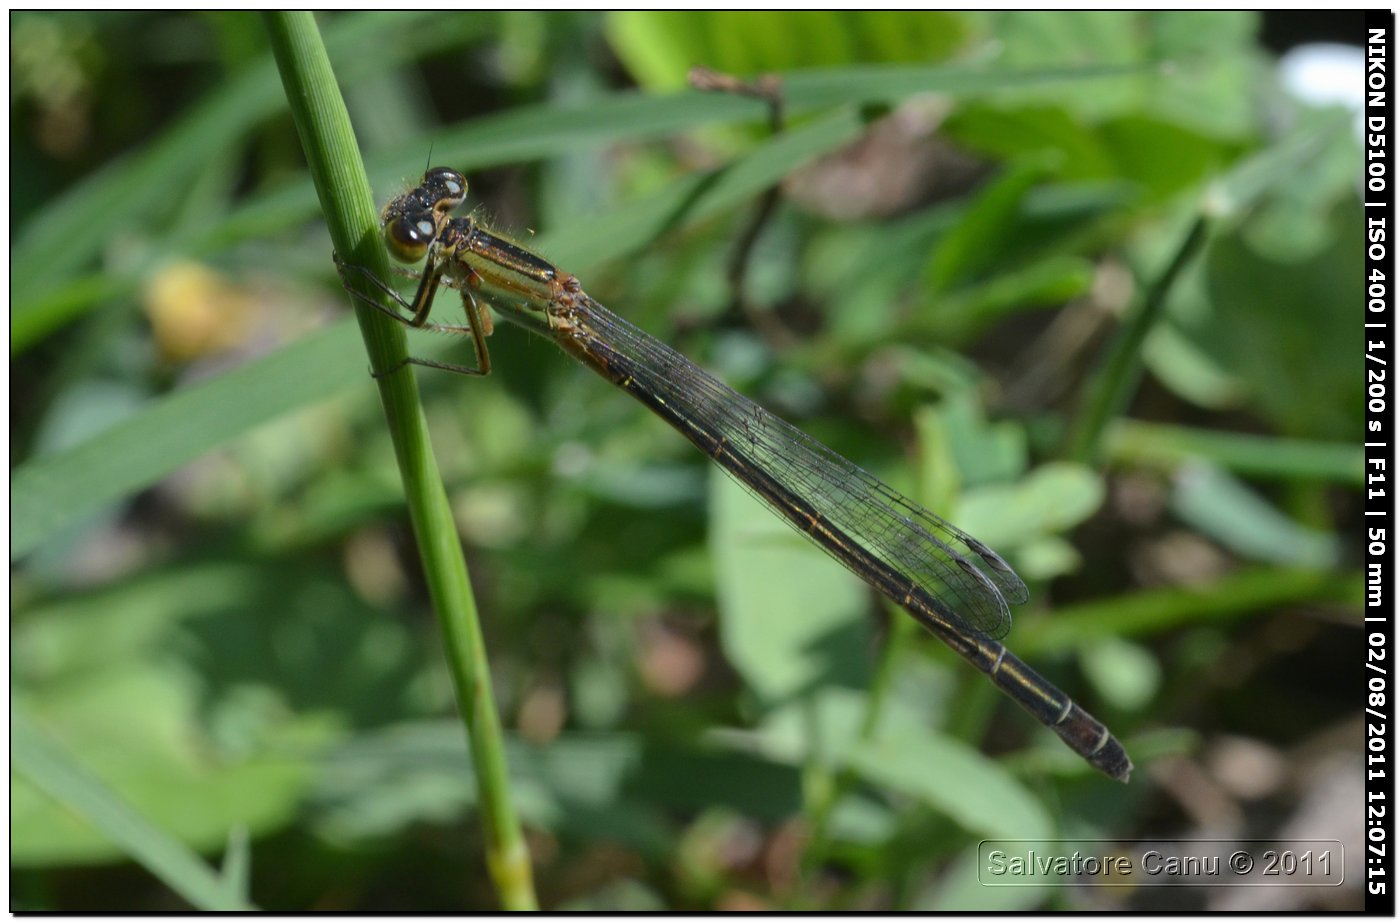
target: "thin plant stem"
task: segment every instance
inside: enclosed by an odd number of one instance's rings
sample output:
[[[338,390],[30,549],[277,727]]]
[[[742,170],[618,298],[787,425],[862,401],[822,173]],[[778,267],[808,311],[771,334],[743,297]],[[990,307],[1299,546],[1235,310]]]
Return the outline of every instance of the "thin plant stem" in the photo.
[[[503,906],[513,910],[537,909],[530,859],[510,798],[502,734],[489,680],[489,671],[474,598],[455,525],[431,448],[414,376],[407,370],[377,378],[431,601],[439,618],[459,706],[469,739],[485,833],[488,868]],[[312,14],[303,12],[266,14],[267,32],[336,251],[346,260],[386,276],[388,269],[370,189],[348,115]],[[375,374],[397,367],[407,355],[405,337],[400,327],[373,309],[356,304],[357,316]]]
[[[1154,283],[1136,309],[1130,313],[1100,366],[1088,381],[1083,402],[1067,446],[1066,457],[1085,463],[1093,463],[1098,456],[1105,431],[1111,421],[1123,412],[1136,389],[1141,376],[1142,361],[1141,348],[1149,332],[1162,315],[1167,296],[1175,282],[1205,241],[1209,224],[1207,216],[1202,214],[1196,218],[1167,267]]]

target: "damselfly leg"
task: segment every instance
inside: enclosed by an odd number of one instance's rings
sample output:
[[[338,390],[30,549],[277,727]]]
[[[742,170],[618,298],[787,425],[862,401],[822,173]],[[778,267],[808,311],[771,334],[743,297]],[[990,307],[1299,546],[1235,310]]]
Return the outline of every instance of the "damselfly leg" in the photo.
[[[382,377],[395,373],[405,365],[413,364],[470,376],[485,376],[491,373],[490,355],[485,338],[495,330],[490,314],[468,288],[469,283],[443,279],[442,269],[427,268],[421,275],[412,273],[421,282],[412,303],[366,267],[346,263],[336,255],[335,262],[345,289],[356,300],[377,310],[409,328],[471,337],[477,363],[475,367],[410,356],[394,367],[376,375]],[[445,283],[459,292],[467,320],[465,325],[427,322],[438,285]],[[385,305],[380,298],[368,295],[352,283],[352,278],[358,278],[406,312],[407,316]]]

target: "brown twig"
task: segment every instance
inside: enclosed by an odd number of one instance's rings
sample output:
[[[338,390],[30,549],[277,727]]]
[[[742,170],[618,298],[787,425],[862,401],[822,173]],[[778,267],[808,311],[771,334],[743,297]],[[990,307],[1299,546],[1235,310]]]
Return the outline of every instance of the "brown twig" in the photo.
[[[728,313],[733,316],[743,316],[770,341],[781,341],[789,338],[784,330],[765,313],[755,312],[745,295],[745,279],[756,241],[775,210],[781,194],[781,184],[775,183],[764,192],[749,220],[739,234],[727,264],[727,277],[731,293],[731,302]],[[785,117],[781,78],[773,74],[764,74],[750,81],[697,65],[690,70],[687,80],[692,88],[707,92],[722,92],[759,99],[768,105],[770,130],[775,136],[785,130]]]

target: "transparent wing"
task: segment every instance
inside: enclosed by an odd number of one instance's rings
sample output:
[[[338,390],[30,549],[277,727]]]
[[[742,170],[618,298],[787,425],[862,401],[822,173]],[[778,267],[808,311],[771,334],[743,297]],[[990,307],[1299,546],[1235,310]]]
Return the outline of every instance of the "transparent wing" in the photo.
[[[746,467],[757,467],[787,490],[803,509],[819,514],[826,524],[906,581],[909,586],[886,590],[898,603],[900,591],[920,591],[934,601],[936,609],[952,622],[992,639],[1004,638],[1010,627],[1009,605],[1026,601],[1027,587],[1009,564],[984,544],[883,483],[879,479],[717,380],[679,353],[584,296],[577,307],[582,337],[592,337],[587,346],[616,380],[633,379],[625,388],[646,402],[699,445],[724,445],[715,460],[738,481],[783,515],[782,503],[747,480]],[[861,574],[857,564],[843,557],[842,551],[797,526],[846,566]]]

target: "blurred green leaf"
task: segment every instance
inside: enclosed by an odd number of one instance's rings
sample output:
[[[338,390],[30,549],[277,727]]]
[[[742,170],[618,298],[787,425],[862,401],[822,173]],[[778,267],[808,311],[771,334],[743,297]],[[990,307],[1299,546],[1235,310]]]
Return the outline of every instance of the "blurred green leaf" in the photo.
[[[507,740],[509,763],[521,813],[537,826],[580,840],[612,839],[660,855],[675,843],[652,809],[656,803],[680,811],[727,805],[746,814],[779,820],[798,808],[798,775],[793,769],[740,752],[709,746],[649,742],[638,735],[617,733],[573,733],[538,746],[516,739]],[[325,755],[309,804],[318,830],[343,842],[384,836],[422,822],[449,823],[469,809],[471,765],[460,725],[449,721],[422,721],[392,725],[355,736]]]
[[[1027,466],[1027,447],[1024,429],[1010,422],[989,422],[975,392],[969,389],[951,396],[940,404],[936,410],[946,432],[947,445],[952,451],[963,480],[969,487],[987,484],[999,484],[1021,476]]]
[[[795,766],[804,765],[835,771],[844,765],[850,753],[865,743],[863,728],[871,706],[871,697],[864,691],[827,681],[808,690],[801,696],[792,695],[765,713],[753,736],[764,757]],[[906,728],[926,729],[925,725],[913,719],[907,711],[897,709],[891,720],[897,720]]]
[[[1160,66],[1135,78],[1086,86],[1083,92],[1057,94],[1045,87],[1026,87],[963,108],[951,117],[946,129],[963,143],[999,158],[1053,157],[1059,176],[1069,180],[1118,179],[1134,182],[1151,201],[1163,201],[1187,189],[1233,159],[1252,119],[1249,87],[1256,65],[1249,53],[1254,25],[1253,17],[1211,13],[1159,16],[1149,13],[1084,13],[1073,14],[1011,13],[992,16],[998,40],[1006,44],[1006,57],[1020,66],[1041,67],[1133,62]]]
[[[151,483],[212,448],[252,426],[307,403],[326,398],[366,375],[353,322],[344,321],[273,355],[217,378],[170,394],[137,415],[62,453],[30,460],[12,473],[11,560],[22,556],[56,530]]]
[[[1077,572],[1082,564],[1082,556],[1069,541],[1054,536],[1041,536],[1016,549],[1015,560],[1016,569],[1027,582],[1038,581],[1047,581],[1060,576]]]
[[[949,817],[973,835],[1014,838],[1036,838],[1050,835],[1055,825],[1043,806],[1001,766],[966,745],[942,737],[926,735],[882,740],[861,747],[849,755],[850,763],[863,779],[912,798],[931,809]]]
[[[941,341],[959,342],[967,339],[1008,314],[1028,309],[1060,307],[1077,297],[1089,294],[1095,277],[1094,266],[1082,257],[1051,256],[1033,262],[1022,268],[1008,268],[986,281],[942,295],[931,295],[929,306],[918,313],[906,326],[913,331],[936,337]]]
[[[1350,117],[1342,112],[1333,111],[1324,113],[1303,113],[1289,131],[1273,143],[1243,158],[1211,185],[1204,205],[1210,212],[1226,219],[1235,220],[1250,216],[1271,200],[1307,201],[1320,219],[1324,216],[1340,193],[1349,188],[1351,172],[1343,180],[1337,167],[1341,159],[1353,164],[1357,152],[1355,139],[1348,136]],[[1304,184],[1315,187],[1305,192],[1297,191],[1295,178],[1303,172],[1322,181]]]
[[[1088,467],[1068,462],[1056,462],[1039,466],[1016,484],[987,485],[967,492],[959,504],[957,516],[960,527],[994,547],[1008,549],[1031,541],[1041,536],[1066,531],[1092,515],[1102,503],[1105,491],[1102,479]]]
[[[36,786],[64,808],[60,824],[87,823],[101,830],[101,834],[195,906],[200,909],[247,912],[254,909],[236,879],[221,879],[184,845],[122,802],[113,792],[39,732],[22,710],[10,711],[13,767],[19,777],[12,776],[12,797],[26,789],[18,778]],[[19,819],[21,824],[10,828],[16,844],[33,842],[27,834],[37,831],[24,825],[23,818],[12,813],[12,824]]]
[[[210,760],[193,729],[196,703],[187,682],[174,670],[138,666],[108,669],[81,684],[47,696],[18,694],[17,699],[62,737],[75,758],[142,817],[170,837],[198,850],[215,850],[225,845],[230,827],[238,823],[262,834],[281,827],[291,818],[308,779],[307,766],[298,759],[266,755]],[[17,845],[11,859],[21,866],[66,865],[117,860],[131,845],[84,814],[74,815],[65,805],[73,793],[60,795],[57,803],[39,792],[49,790],[43,779],[31,774],[12,779],[12,831]],[[289,723],[278,730],[285,744],[317,732],[311,723],[299,728]]]
[[[1163,324],[1154,329],[1143,346],[1144,360],[1158,379],[1175,394],[1201,407],[1217,410],[1238,406],[1242,401],[1242,388],[1240,382],[1211,356],[1170,324]],[[1199,317],[1208,311],[1207,302],[1199,293],[1202,286],[1201,273],[1198,267],[1188,270],[1179,288],[1195,290],[1189,298],[1185,291],[1178,292],[1176,303],[1178,316],[1182,315],[1181,304],[1192,301],[1201,309],[1193,312]],[[1134,421],[1124,416],[1110,423],[1110,429],[1132,425]]]
[[[1010,11],[984,14],[987,32],[1004,47],[1002,61],[1010,68],[1111,65],[1154,65],[1135,80],[1093,86],[1071,94],[1058,94],[1046,87],[1028,87],[1002,96],[1016,104],[1049,103],[1092,120],[1133,112],[1152,114],[1219,137],[1232,138],[1247,134],[1255,104],[1249,90],[1259,62],[1254,43],[1259,15],[1247,12],[1205,11],[1136,12],[1090,11],[1060,12]]]
[[[1080,659],[1083,670],[1100,696],[1121,710],[1141,710],[1159,690],[1162,680],[1162,669],[1157,659],[1146,649],[1140,645],[1116,638],[1106,638],[1086,646],[1081,652]]]
[[[281,827],[293,816],[310,774],[305,756],[335,736],[337,724],[347,719],[370,723],[405,708],[412,687],[406,680],[421,658],[397,626],[359,602],[342,582],[302,565],[279,567],[216,561],[156,572],[98,591],[19,611],[12,644],[25,667],[16,673],[15,698],[63,739],[73,754],[148,819],[200,849],[219,849],[236,823],[259,835]],[[113,844],[19,783],[13,790],[17,859],[28,864],[112,859]]]
[[[1028,105],[1020,107],[975,105],[967,106],[950,116],[946,129],[956,138],[973,149],[1001,159],[1032,158],[1044,164],[1053,164],[1062,178],[1072,181],[1110,177],[1116,174],[1111,153],[1098,133],[1080,122],[1064,107],[1045,105]]]
[[[1002,56],[1010,67],[1082,65],[1089,62],[1119,64],[1158,60],[1138,34],[1140,13],[1082,11],[1066,15],[1044,12],[1002,12],[985,15],[988,30],[1003,46]],[[1021,102],[1028,99],[1046,100],[1086,115],[1101,115],[1139,104],[1143,93],[1143,84],[1151,82],[1151,75],[1137,81],[1064,97],[1041,88],[1028,88],[1004,96]]]
[[[1328,249],[1335,227],[1330,216],[1338,200],[1350,200],[1357,195],[1356,164],[1362,155],[1351,112],[1343,109],[1322,111],[1302,110],[1286,139],[1280,143],[1279,159],[1282,163],[1295,162],[1294,175],[1306,174],[1306,182],[1282,180],[1274,176],[1257,212],[1249,215],[1243,230],[1253,250],[1282,261],[1307,260]],[[1226,195],[1239,196],[1245,193],[1243,180],[1237,178],[1235,188],[1226,188]],[[1299,139],[1295,148],[1288,141],[1295,137]],[[1236,205],[1248,207],[1236,197]]]
[[[659,192],[622,209],[600,216],[589,222],[543,235],[533,247],[561,265],[580,268],[579,273],[605,259],[619,258],[654,242],[658,237],[688,223],[698,221],[739,206],[798,167],[856,137],[863,124],[855,112],[839,112],[773,138],[726,167],[710,173],[694,174],[676,181]]]
[[[930,62],[945,59],[965,38],[964,18],[955,13],[896,11],[784,11],[748,12],[712,10],[674,11],[632,11],[609,13],[605,30],[616,53],[639,83],[655,90],[682,87],[690,67],[700,65],[747,77],[765,72],[879,62]]]
[[[964,487],[945,414],[930,407],[924,407],[919,410],[914,419],[919,445],[919,488],[916,493],[921,504],[932,510],[950,510]]]
[[[778,518],[717,468],[710,477],[710,544],[715,563],[716,591],[722,622],[722,644],[730,662],[765,702],[776,702],[842,676],[858,676],[863,670],[869,643],[868,628],[859,615],[869,606],[869,593],[863,584]]]
[[[1140,591],[1077,604],[1058,606],[1052,617],[1018,621],[1015,641],[1018,652],[1027,655],[1077,648],[1094,639],[1117,636],[1139,636],[1192,624],[1217,623],[1243,618],[1270,607],[1301,602],[1327,602],[1357,607],[1362,599],[1363,581],[1357,572],[1260,567],[1249,569],[1203,585]]]
[[[1015,167],[1006,175],[987,185],[975,196],[963,217],[954,228],[939,241],[930,259],[924,278],[926,286],[936,293],[978,277],[998,262],[998,242],[1007,236],[1022,209],[1024,200],[1031,187],[1045,175],[1046,167],[1041,163],[1023,162]]]
[[[1315,442],[1148,423],[1127,419],[1117,422],[1109,432],[1108,451],[1114,459],[1136,465],[1155,465],[1171,470],[1184,463],[1199,460],[1251,477],[1264,477],[1286,481],[1325,480],[1359,486],[1363,479],[1363,455],[1360,447],[1342,443]]]
[[[1144,345],[1145,359],[1156,375],[1180,396],[1212,409],[1236,406],[1257,393],[1292,401],[1293,386],[1274,392],[1274,372],[1292,372],[1274,356],[1229,348],[1238,336],[1272,336],[1269,326],[1285,319],[1298,302],[1314,303],[1292,276],[1308,276],[1301,283],[1329,293],[1315,301],[1325,311],[1340,303],[1330,282],[1318,288],[1309,266],[1328,266],[1338,224],[1336,211],[1356,199],[1351,183],[1355,153],[1346,118],[1332,112],[1306,114],[1279,141],[1242,159],[1207,188],[1198,207],[1221,220],[1222,228],[1207,247],[1206,259],[1186,269],[1168,300],[1169,322],[1156,327]],[[1273,290],[1249,286],[1222,288],[1221,280],[1256,272],[1279,290],[1288,289],[1279,312]],[[1148,241],[1147,258],[1157,259],[1170,243],[1165,238]],[[1328,430],[1305,431],[1283,426],[1288,434],[1317,436]],[[1333,337],[1343,336],[1343,325],[1325,324]],[[1306,184],[1294,181],[1298,175],[1310,176]],[[1360,297],[1359,275],[1353,286]],[[1351,348],[1338,339],[1334,347]],[[1286,331],[1283,342],[1297,337]],[[1309,308],[1310,323],[1317,315]]]
[[[1182,126],[1166,121],[1140,116],[1124,116],[1102,125],[1103,142],[1114,163],[1112,175],[1138,183],[1145,189],[1149,200],[1162,201],[1199,183],[1214,172],[1223,168],[1234,153],[1233,149],[1216,143]]]
[[[1053,535],[1073,527],[1099,507],[1103,490],[1100,480],[1085,468],[1068,464],[1047,464],[1016,482],[1007,482],[1018,475],[1025,462],[1023,432],[1013,425],[987,426],[970,391],[947,399],[936,411],[925,410],[916,418],[924,467],[920,497],[934,510],[948,511],[957,526],[1002,550],[1015,550],[1018,569],[1033,579],[1048,579],[1076,569],[1080,558],[1071,545]],[[980,484],[962,489],[963,476],[978,478]]]
[[[1171,498],[1172,511],[1197,531],[1212,538],[1243,557],[1264,562],[1315,568],[1331,566],[1338,562],[1340,550],[1336,536],[1299,525],[1223,470],[1207,464],[1195,463],[1184,467],[1175,477]]]
[[[1206,253],[1207,284],[1215,321],[1208,330],[1192,331],[1198,344],[1243,381],[1251,401],[1281,433],[1294,437],[1344,440],[1362,427],[1363,383],[1352,357],[1363,353],[1363,328],[1349,319],[1365,294],[1361,250],[1349,242],[1344,229],[1361,226],[1360,202],[1349,194],[1330,213],[1331,245],[1304,261],[1281,260],[1259,252],[1237,233],[1217,237]]]

